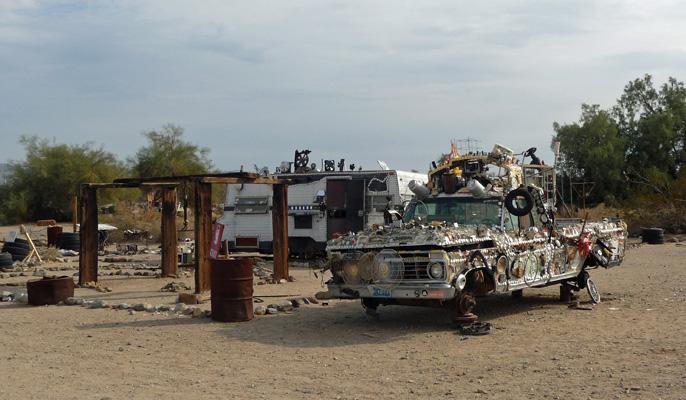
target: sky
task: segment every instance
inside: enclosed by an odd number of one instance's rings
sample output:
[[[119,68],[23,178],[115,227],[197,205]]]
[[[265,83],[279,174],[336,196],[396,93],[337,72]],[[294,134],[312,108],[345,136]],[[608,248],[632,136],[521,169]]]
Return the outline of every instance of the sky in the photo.
[[[479,2],[458,0],[414,1],[389,0],[189,1],[172,0],[64,1],[3,0],[0,6],[0,163],[25,159],[25,151],[19,140],[22,135],[37,136],[62,144],[78,145],[89,142],[125,160],[148,143],[142,132],[157,130],[170,123],[184,128],[184,140],[211,150],[209,155],[218,171],[229,172],[267,167],[272,171],[284,161],[293,161],[296,150],[310,150],[310,163],[331,159],[367,169],[378,169],[377,160],[382,160],[392,169],[428,171],[431,161],[450,151],[451,140],[475,139],[471,146],[488,152],[497,142],[519,153],[534,146],[545,163],[552,164],[553,123],[578,123],[583,103],[612,108],[628,83],[650,73],[657,88],[671,77],[686,81],[686,3],[679,1],[517,0]]]

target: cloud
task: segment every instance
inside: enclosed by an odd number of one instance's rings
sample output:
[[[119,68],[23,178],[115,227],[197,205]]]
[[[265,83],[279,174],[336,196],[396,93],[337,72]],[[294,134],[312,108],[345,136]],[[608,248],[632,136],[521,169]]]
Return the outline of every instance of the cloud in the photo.
[[[504,1],[480,2],[306,1],[208,2],[123,0],[115,2],[77,1],[72,2],[8,0],[0,5],[0,131],[10,144],[23,133],[55,138],[59,142],[101,141],[123,159],[145,143],[140,131],[155,129],[169,122],[184,126],[189,141],[211,148],[216,166],[229,170],[252,164],[276,166],[296,149],[311,148],[313,158],[345,158],[372,169],[381,158],[394,167],[425,170],[431,160],[449,149],[450,139],[478,138],[486,151],[496,142],[509,146],[548,148],[554,121],[562,123],[578,120],[582,102],[610,107],[627,82],[653,72],[659,85],[669,76],[685,80],[684,45],[686,8],[676,1],[654,1],[649,7],[635,1],[597,2]],[[11,144],[0,149],[0,160],[20,156],[22,150]]]

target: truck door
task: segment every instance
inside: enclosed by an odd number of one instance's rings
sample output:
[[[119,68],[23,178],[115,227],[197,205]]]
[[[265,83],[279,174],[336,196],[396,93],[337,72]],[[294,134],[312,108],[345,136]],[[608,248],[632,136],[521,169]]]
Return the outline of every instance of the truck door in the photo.
[[[331,239],[335,233],[343,234],[350,231],[355,232],[362,230],[364,226],[364,180],[327,180],[327,238]]]

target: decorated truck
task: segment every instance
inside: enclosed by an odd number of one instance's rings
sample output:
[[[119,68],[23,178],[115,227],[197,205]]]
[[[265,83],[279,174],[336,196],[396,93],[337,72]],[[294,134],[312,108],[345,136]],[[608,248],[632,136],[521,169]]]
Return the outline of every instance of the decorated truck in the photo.
[[[496,144],[493,151],[454,155],[441,166],[434,165],[426,185],[410,181],[410,189],[416,194],[401,218],[388,224],[346,234],[330,240],[327,245],[328,263],[332,276],[326,284],[333,298],[360,299],[368,314],[375,316],[378,305],[406,305],[456,308],[454,319],[459,322],[475,321],[477,317],[471,313],[478,294],[511,292],[513,297],[520,297],[523,289],[561,284],[561,296],[570,297],[571,292],[586,288],[592,300],[599,303],[600,296],[588,272],[596,267],[611,268],[624,261],[627,235],[626,224],[619,217],[609,217],[594,221],[583,219],[560,219],[555,216],[555,166],[544,165],[536,156],[534,147],[516,156],[512,150]]]

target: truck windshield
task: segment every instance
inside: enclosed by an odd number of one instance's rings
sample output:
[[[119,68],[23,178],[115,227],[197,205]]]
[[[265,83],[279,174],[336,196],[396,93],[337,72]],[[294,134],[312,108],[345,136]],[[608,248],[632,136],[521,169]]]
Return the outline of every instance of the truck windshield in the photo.
[[[511,229],[518,229],[518,223],[517,218],[514,218],[505,210],[501,206],[498,199],[475,199],[471,197],[452,197],[448,198],[430,198],[423,201],[413,201],[408,207],[403,218],[404,222],[421,220],[427,222],[431,222],[435,221],[461,224],[468,225],[500,225],[501,212],[505,212],[505,227]]]

